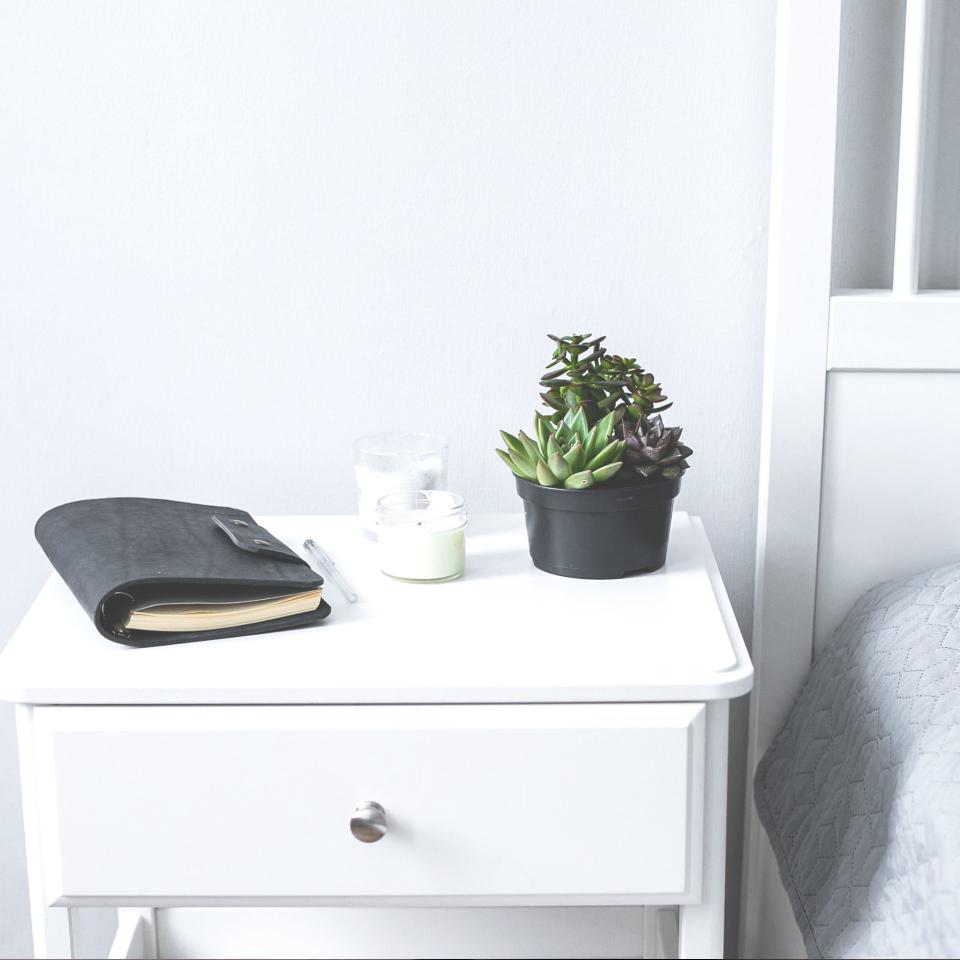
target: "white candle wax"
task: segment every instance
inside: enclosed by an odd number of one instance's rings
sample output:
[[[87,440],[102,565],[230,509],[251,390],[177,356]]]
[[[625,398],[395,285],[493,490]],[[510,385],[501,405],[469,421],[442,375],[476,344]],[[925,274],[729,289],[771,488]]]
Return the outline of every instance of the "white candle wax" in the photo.
[[[381,570],[391,576],[404,579],[425,581],[450,579],[459,576],[463,573],[465,561],[465,531],[462,523],[454,527],[441,523],[410,523],[381,524],[379,528],[378,545]]]

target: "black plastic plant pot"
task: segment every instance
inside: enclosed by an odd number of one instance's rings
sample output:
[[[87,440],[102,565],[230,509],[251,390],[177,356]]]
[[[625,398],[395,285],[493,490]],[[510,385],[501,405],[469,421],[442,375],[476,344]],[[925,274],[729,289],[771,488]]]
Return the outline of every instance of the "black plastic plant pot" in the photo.
[[[680,490],[680,477],[669,479],[616,479],[584,491],[546,487],[515,477],[518,492],[523,502],[530,553],[536,567],[555,575],[588,579],[614,579],[637,573],[653,571],[663,566],[666,558],[674,501]]]

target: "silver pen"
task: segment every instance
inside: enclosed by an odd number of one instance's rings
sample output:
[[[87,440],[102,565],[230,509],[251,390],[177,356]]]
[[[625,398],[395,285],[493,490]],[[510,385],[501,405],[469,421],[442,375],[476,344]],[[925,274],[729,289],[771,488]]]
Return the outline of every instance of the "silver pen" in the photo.
[[[306,539],[303,544],[304,549],[312,556],[326,576],[335,583],[348,602],[355,603],[358,599],[357,593],[339,570],[331,557],[313,539]]]

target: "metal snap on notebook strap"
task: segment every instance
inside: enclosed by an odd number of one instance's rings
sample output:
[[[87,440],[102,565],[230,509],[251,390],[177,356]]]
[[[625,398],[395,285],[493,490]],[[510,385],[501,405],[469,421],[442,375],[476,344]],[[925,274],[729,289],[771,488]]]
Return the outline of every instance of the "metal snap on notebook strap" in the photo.
[[[234,546],[244,551],[262,557],[306,566],[305,561],[279,540],[272,536],[269,532],[255,523],[241,518],[218,515],[211,515],[212,522],[225,533]]]

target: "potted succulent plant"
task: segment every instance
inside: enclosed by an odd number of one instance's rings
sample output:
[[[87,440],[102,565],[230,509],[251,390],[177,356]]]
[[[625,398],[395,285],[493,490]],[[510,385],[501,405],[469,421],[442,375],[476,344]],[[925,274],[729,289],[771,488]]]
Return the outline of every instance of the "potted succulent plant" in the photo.
[[[515,475],[517,489],[523,503],[531,556],[536,566],[551,573],[578,578],[609,579],[660,568],[665,561],[673,506],[692,449],[680,442],[682,427],[665,427],[660,414],[671,406],[654,377],[632,359],[606,353],[604,338],[588,335],[552,336],[556,346],[541,382],[547,413],[535,412],[533,436],[500,432],[507,450],[495,451]]]

